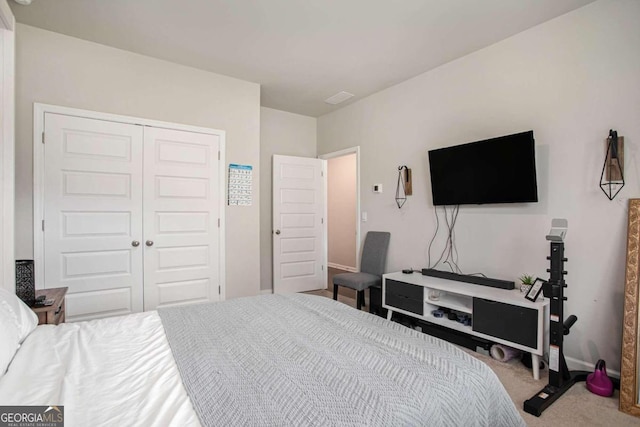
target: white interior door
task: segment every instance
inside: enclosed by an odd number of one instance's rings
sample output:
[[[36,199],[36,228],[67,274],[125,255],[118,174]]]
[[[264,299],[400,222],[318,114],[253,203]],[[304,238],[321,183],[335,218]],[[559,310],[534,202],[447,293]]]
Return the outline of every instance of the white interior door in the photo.
[[[219,136],[215,135],[156,128],[145,127],[144,180],[144,249],[145,253],[144,270],[144,309],[149,310],[163,306],[203,301],[216,301],[220,299],[219,266],[219,220],[220,216],[219,171]]]
[[[273,273],[274,293],[301,292],[327,288],[326,256],[326,228],[324,223],[326,198],[324,172],[326,161],[319,159],[273,155]]]
[[[45,144],[43,237],[44,241],[44,288],[68,287],[66,315],[69,321],[80,320],[143,311],[142,269],[143,245],[137,245],[142,239],[142,126],[47,113],[44,118]]]

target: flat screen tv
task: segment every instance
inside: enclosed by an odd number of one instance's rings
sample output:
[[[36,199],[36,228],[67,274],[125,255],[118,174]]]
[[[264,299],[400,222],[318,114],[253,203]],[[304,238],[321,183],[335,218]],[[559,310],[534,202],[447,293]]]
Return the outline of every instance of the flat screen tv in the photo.
[[[433,201],[433,205],[449,205],[538,202],[533,130],[521,133],[428,151]]]

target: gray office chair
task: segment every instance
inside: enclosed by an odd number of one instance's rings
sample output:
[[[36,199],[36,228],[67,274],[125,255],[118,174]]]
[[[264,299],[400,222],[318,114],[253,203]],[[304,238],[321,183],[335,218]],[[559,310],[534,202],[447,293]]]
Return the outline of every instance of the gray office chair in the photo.
[[[366,236],[362,253],[361,260],[360,272],[354,273],[344,273],[333,276],[333,299],[337,301],[338,286],[348,287],[357,291],[357,308],[359,311],[364,303],[365,290],[373,286],[379,286],[382,282],[382,275],[384,272],[388,246],[390,238],[390,232],[385,232],[369,231]]]

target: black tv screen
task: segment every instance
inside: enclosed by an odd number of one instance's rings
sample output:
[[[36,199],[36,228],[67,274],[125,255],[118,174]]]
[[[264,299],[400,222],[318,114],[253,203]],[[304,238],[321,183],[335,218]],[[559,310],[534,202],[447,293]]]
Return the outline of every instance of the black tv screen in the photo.
[[[429,151],[429,159],[433,201],[433,205],[447,205],[538,202],[533,130],[521,133]]]

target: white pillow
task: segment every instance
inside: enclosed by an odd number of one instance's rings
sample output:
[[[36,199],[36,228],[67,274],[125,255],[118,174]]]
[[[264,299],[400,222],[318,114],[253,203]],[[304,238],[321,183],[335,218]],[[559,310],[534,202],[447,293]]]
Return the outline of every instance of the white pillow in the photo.
[[[0,303],[6,302],[10,312],[14,315],[16,326],[18,329],[19,342],[22,343],[27,336],[35,329],[38,324],[38,316],[21,300],[15,294],[4,289],[0,288]]]
[[[15,326],[15,322],[13,313],[9,312],[9,306],[5,301],[1,301],[0,304],[0,377],[2,377],[6,371],[9,364],[13,358],[20,345],[18,330]]]
[[[0,289],[0,375],[4,374],[9,364],[20,345],[26,338],[36,327],[38,323],[38,318],[36,314],[13,293],[1,288]]]

